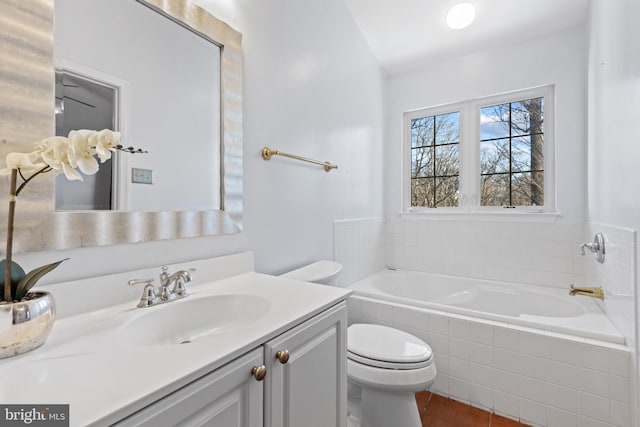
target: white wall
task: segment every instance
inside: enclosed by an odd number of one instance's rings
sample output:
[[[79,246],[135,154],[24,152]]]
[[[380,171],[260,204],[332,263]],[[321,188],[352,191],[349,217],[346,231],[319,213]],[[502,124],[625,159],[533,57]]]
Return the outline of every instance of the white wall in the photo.
[[[567,221],[580,221],[586,217],[586,136],[585,114],[586,110],[585,52],[584,31],[580,28],[545,37],[529,43],[494,48],[469,55],[428,65],[414,71],[390,77],[388,85],[387,131],[385,195],[385,212],[388,217],[401,211],[401,190],[402,114],[410,110],[478,98],[542,85],[555,84],[556,112],[556,130],[557,208]]]
[[[382,216],[383,89],[384,79],[374,57],[354,23],[342,0],[293,2],[282,0],[259,2],[245,0],[234,3],[238,29],[244,33],[243,43],[245,54],[245,148],[244,152],[245,214],[244,220],[251,246],[255,250],[257,270],[278,273],[314,260],[333,258],[333,219]],[[340,168],[328,173],[317,167],[279,157],[264,161],[259,154],[264,146],[303,156],[336,163]]]
[[[637,24],[640,19],[640,0],[593,0],[591,4],[589,26],[588,84],[589,91],[588,108],[589,127],[588,132],[589,175],[588,186],[588,217],[591,222],[603,224],[608,228],[623,227],[635,230],[635,253],[630,254],[636,267],[640,261],[640,255],[637,250],[640,225],[640,197],[638,193],[640,148],[637,127],[640,117],[640,46],[637,42],[640,38],[640,28]],[[635,309],[634,319],[627,319],[632,325],[623,325],[624,329],[636,330],[634,403],[636,426],[638,414],[638,383],[637,338],[639,318],[638,305],[638,277],[634,271],[635,281],[630,289],[619,285],[615,280],[610,283],[623,298],[630,290],[635,301],[628,304]]]
[[[27,269],[68,256],[72,257],[42,282],[68,280],[111,272],[123,271],[254,249],[257,271],[277,273],[320,258],[333,259],[333,223],[335,219],[382,215],[382,156],[384,79],[378,65],[347,10],[342,0],[307,0],[303,2],[276,0],[267,2],[211,0],[206,3],[210,11],[243,33],[244,61],[244,232],[239,235],[61,251],[20,254],[15,258]],[[259,154],[263,146],[336,163],[340,169],[327,173],[319,168],[281,158],[264,161]]]

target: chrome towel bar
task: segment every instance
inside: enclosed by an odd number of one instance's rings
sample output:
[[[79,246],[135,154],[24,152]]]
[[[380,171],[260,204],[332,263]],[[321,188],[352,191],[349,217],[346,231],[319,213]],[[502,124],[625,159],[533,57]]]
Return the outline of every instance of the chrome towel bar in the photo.
[[[273,155],[278,155],[318,165],[322,166],[326,172],[330,172],[333,169],[337,169],[338,166],[329,162],[324,162],[291,154],[278,151],[279,150],[273,150],[265,146],[262,150],[262,156],[264,160],[270,160]]]

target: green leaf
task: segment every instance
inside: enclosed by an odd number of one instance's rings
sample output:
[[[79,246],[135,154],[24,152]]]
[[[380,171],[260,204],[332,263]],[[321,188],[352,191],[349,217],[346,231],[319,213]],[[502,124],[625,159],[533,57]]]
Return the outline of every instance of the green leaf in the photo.
[[[11,296],[15,295],[18,284],[20,280],[24,278],[26,274],[20,265],[13,261],[11,263]],[[0,301],[4,293],[5,270],[6,266],[6,259],[3,259],[0,263]]]
[[[19,300],[26,295],[29,290],[37,283],[39,279],[56,268],[63,262],[70,258],[66,258],[57,262],[42,266],[35,269],[31,271],[22,278],[18,283],[16,291],[13,298]]]

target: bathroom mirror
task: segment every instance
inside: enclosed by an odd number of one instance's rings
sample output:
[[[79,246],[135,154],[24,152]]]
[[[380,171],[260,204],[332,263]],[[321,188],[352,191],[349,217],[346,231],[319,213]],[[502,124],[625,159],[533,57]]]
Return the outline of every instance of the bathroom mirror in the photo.
[[[69,181],[59,174],[55,182],[56,210],[203,210],[220,208],[220,139],[220,48],[213,40],[179,24],[141,2],[129,0],[56,0],[54,19],[54,60],[56,67],[56,135],[65,136],[73,129],[115,129],[120,131],[123,145],[144,149],[146,155],[115,155],[112,164],[103,164],[96,175],[85,176],[85,181]],[[96,28],[117,28],[117,31],[95,31]]]
[[[242,230],[242,63],[241,34],[199,7],[186,0],[100,0],[107,4],[131,2],[161,16],[171,24],[198,35],[202,43],[215,46],[220,69],[217,81],[219,114],[210,118],[209,125],[218,121],[219,146],[214,150],[218,155],[216,197],[202,206],[176,203],[137,208],[141,210],[54,212],[53,191],[53,175],[35,179],[22,194],[18,203],[17,232],[22,228],[30,233],[30,239],[19,239],[14,244],[14,251],[19,252],[57,248],[67,248],[183,238],[235,233]],[[7,96],[0,103],[0,109],[10,112],[5,123],[0,124],[2,134],[1,157],[12,151],[31,151],[35,142],[54,133],[54,94],[53,9],[56,5],[53,0],[25,0],[19,6],[8,8],[6,17],[13,27],[0,30],[7,34],[0,43],[0,54],[14,72],[0,74],[0,87]],[[154,95],[158,114],[153,117],[157,123],[171,121],[171,117],[163,117],[160,113],[162,102],[172,103],[170,96],[164,96],[163,88],[158,88]],[[180,158],[177,140],[174,173],[189,167],[189,160]],[[180,51],[182,46],[175,40],[168,40],[159,47],[167,51]],[[142,55],[131,54],[121,60],[143,65]],[[82,28],[83,19],[79,16],[65,24]],[[190,79],[194,73],[192,65],[177,82]],[[182,192],[199,192],[195,182]],[[189,139],[189,129],[178,129],[178,133]],[[101,71],[80,63],[93,73],[99,76]],[[117,34],[119,28],[107,28],[106,33]],[[207,120],[197,116],[195,109],[191,120]],[[125,132],[131,123],[119,123]],[[7,191],[7,182],[3,179],[1,191]],[[141,139],[130,144],[145,146]],[[189,103],[181,107],[187,111],[193,106]],[[143,28],[139,26],[132,31],[143,32]],[[119,78],[106,72],[106,76]],[[6,225],[0,224],[4,233]]]

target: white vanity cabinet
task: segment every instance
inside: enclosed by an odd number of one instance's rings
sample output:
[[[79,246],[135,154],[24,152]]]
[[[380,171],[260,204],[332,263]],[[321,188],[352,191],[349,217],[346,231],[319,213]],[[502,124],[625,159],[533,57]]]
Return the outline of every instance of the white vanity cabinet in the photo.
[[[346,335],[347,315],[345,303],[341,303],[277,337],[265,344],[265,359],[268,372],[265,381],[265,427],[346,427],[347,409]]]
[[[161,399],[116,424],[116,426],[140,426],[149,427],[182,426],[233,427],[263,427],[263,385],[251,375],[252,368],[263,364],[263,349],[260,347]]]
[[[336,305],[274,338],[257,348],[146,407],[116,424],[120,426],[136,426],[163,427],[167,426],[252,427],[346,427],[346,342],[347,314],[345,301]],[[266,377],[259,382],[252,373],[253,367],[266,365]]]

